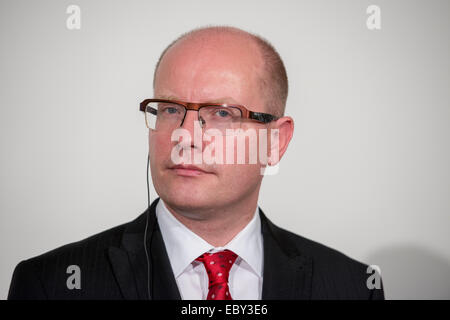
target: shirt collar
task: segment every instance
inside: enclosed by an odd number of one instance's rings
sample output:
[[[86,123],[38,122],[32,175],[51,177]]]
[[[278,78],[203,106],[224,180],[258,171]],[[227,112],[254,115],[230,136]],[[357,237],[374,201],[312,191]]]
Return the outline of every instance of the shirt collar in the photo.
[[[256,209],[252,219],[228,244],[223,247],[214,247],[190,230],[173,216],[161,198],[156,207],[156,214],[166,249],[174,274],[175,278],[182,274],[185,269],[199,256],[204,253],[209,251],[213,252],[228,249],[237,254],[242,260],[246,262],[257,275],[261,277],[262,273],[263,249],[262,245],[261,224],[258,207]]]

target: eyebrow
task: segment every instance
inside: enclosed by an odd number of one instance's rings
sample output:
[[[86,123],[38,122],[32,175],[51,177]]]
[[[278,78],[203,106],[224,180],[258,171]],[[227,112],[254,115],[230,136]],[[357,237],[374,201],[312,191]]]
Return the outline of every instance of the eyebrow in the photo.
[[[213,99],[205,101],[204,103],[224,104],[236,104],[240,105],[240,103],[239,103],[231,97],[220,97],[222,98]],[[161,95],[159,95],[155,98],[159,99],[172,100],[182,100],[177,97],[171,95],[167,96]]]
[[[206,102],[214,103],[218,103],[235,104],[241,104],[239,103],[231,97],[222,97],[222,98],[210,100]]]

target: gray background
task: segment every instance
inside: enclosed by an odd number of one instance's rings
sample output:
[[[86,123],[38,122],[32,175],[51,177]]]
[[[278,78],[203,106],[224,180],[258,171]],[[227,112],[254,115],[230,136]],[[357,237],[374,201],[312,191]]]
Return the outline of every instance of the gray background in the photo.
[[[259,203],[274,222],[287,229],[335,248],[358,260],[381,267],[387,298],[450,298],[450,169],[450,134],[449,1],[221,1],[2,1],[0,8],[0,92],[1,106],[0,129],[1,160],[0,173],[0,298],[6,298],[13,269],[19,261],[131,220],[144,211],[146,206],[146,179],[147,131],[137,102],[152,95],[152,73],[159,53],[176,37],[192,28],[209,24],[229,24],[262,35],[274,44],[285,61],[290,81],[287,113],[296,120],[294,137],[276,176],[265,177]],[[372,3],[381,7],[381,30],[371,31],[366,28],[366,8]],[[66,29],[66,9],[71,3],[81,7],[81,30]]]

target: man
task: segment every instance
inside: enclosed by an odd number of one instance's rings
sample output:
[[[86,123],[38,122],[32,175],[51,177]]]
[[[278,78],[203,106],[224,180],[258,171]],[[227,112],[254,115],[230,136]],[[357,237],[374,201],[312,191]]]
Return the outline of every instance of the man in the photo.
[[[144,213],[135,220],[76,243],[70,244],[20,263],[15,269],[9,293],[9,299],[308,299],[384,299],[383,288],[369,289],[367,283],[367,266],[329,248],[279,228],[270,222],[257,204],[260,187],[267,166],[275,166],[286,150],[293,133],[293,119],[283,115],[288,91],[287,77],[283,62],[273,47],[261,38],[236,28],[226,27],[207,27],[192,31],[175,40],[162,54],[154,73],[154,99],[146,99],[141,104],[149,131],[149,158],[153,183],[159,196]],[[238,140],[243,138],[246,152],[242,155]],[[259,162],[250,161],[256,151],[260,158]]]

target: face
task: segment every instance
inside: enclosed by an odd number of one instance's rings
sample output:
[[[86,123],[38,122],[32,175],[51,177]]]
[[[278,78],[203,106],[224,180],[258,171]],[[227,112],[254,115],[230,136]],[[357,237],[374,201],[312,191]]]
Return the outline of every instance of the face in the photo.
[[[223,36],[219,39],[207,35],[201,38],[181,40],[166,53],[157,72],[154,87],[155,98],[173,99],[189,102],[206,102],[240,104],[253,111],[266,112],[258,83],[261,70],[261,58],[254,45],[244,38],[233,36]],[[184,212],[192,212],[216,210],[234,203],[249,201],[256,202],[262,178],[260,171],[261,164],[226,164],[194,164],[199,170],[175,168],[171,155],[175,145],[182,146],[183,152],[190,152],[193,160],[195,152],[204,151],[210,142],[206,141],[189,142],[171,141],[172,130],[149,130],[151,172],[155,189],[159,195],[171,208]],[[198,120],[198,112],[188,110],[182,127],[194,138],[194,122]],[[263,128],[268,129],[267,125],[249,121],[242,123],[241,128],[245,130],[251,128],[257,130]],[[234,140],[234,154],[237,154],[237,144]],[[224,142],[224,153],[228,152]],[[246,152],[248,156],[248,143]]]

